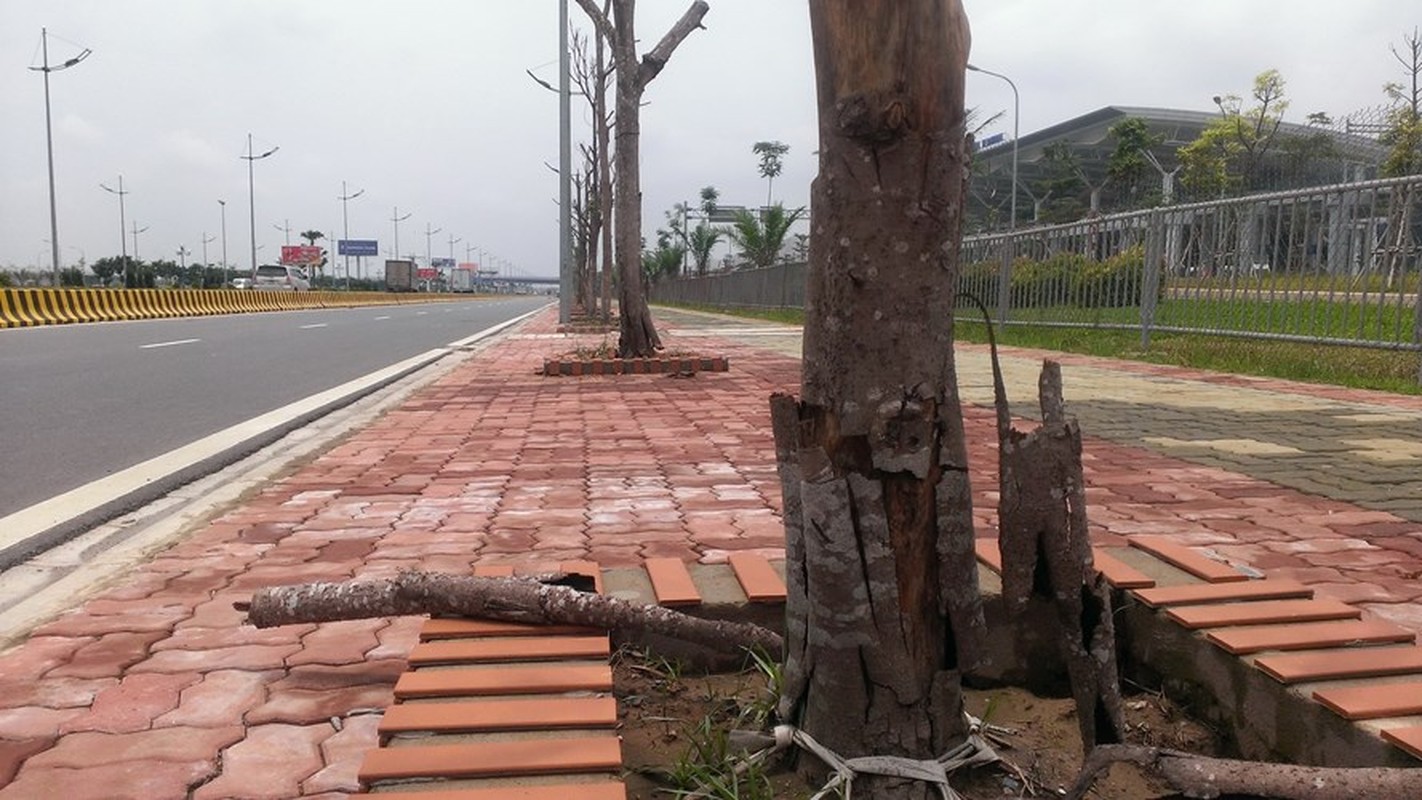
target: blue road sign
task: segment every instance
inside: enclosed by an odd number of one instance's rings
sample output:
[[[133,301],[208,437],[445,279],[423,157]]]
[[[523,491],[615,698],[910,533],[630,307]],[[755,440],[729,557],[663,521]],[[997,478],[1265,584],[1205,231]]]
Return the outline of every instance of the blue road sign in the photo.
[[[378,256],[378,240],[349,240],[343,239],[338,241],[338,248],[337,255],[348,256]]]

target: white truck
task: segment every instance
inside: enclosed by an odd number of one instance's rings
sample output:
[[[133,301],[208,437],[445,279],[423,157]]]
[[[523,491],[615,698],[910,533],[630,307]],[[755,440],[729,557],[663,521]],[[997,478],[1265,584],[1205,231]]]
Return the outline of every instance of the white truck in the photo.
[[[451,292],[469,293],[475,291],[475,276],[473,270],[465,268],[455,268],[450,271],[449,286]]]

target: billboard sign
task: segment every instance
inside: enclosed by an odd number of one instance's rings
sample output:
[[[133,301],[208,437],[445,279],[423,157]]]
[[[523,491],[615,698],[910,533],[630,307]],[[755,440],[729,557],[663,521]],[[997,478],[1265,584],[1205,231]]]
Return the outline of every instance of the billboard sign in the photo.
[[[437,269],[446,268],[454,268],[456,263],[454,259],[450,258],[443,258],[437,257],[431,259],[431,266]]]
[[[322,260],[323,249],[317,246],[309,245],[284,245],[281,249],[281,263],[287,265],[296,265],[303,266],[320,264]]]
[[[354,240],[342,239],[337,242],[338,247],[337,254],[343,256],[378,256],[378,240],[366,240],[360,239]]]
[[[424,280],[430,280],[438,278],[438,269],[421,267],[417,269],[417,278]]]

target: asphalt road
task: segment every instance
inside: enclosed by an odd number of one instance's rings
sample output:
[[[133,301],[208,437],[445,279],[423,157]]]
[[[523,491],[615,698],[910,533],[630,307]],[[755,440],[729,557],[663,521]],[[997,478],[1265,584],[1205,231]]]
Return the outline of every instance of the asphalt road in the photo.
[[[284,312],[0,330],[0,517],[180,447],[217,431],[475,333],[548,303],[546,298],[512,297],[447,303]]]

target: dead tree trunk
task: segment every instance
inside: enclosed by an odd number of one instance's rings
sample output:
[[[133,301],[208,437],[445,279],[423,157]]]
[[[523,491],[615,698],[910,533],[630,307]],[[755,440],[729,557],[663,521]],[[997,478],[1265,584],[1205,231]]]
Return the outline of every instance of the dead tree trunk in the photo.
[[[773,657],[782,650],[781,636],[753,624],[701,619],[661,607],[638,605],[616,598],[582,592],[572,586],[552,584],[529,578],[493,578],[406,571],[394,579],[308,584],[267,588],[257,591],[249,602],[233,604],[248,614],[248,623],[260,628],[292,624],[420,614],[449,615],[534,624],[574,624],[616,631],[642,631],[691,642],[722,652],[739,652],[746,648],[760,648]]]
[[[1183,752],[1150,747],[1105,744],[1090,753],[1072,790],[1065,795],[1066,800],[1084,800],[1097,777],[1112,764],[1118,762],[1134,763],[1163,778],[1184,797],[1200,798],[1233,797],[1284,800],[1339,800],[1343,798],[1374,800],[1414,800],[1422,796],[1422,768],[1328,768],[1264,763],[1205,757]]]
[[[993,370],[999,449],[1000,496],[999,537],[1003,567],[1003,596],[1010,609],[1021,610],[1034,595],[1054,607],[1057,617],[1056,636],[1071,684],[1084,751],[1096,745],[1122,742],[1124,732],[1109,589],[1094,568],[1086,514],[1081,432],[1075,420],[1065,416],[1060,366],[1051,360],[1044,363],[1039,382],[1042,425],[1028,434],[1011,427],[1009,408],[994,345]]]
[[[814,184],[801,403],[778,397],[772,403],[787,513],[787,683],[781,706],[786,718],[842,757],[878,755],[933,760],[965,737],[959,678],[973,657],[981,625],[965,442],[952,351],[952,321],[966,168],[963,91],[968,49],[968,25],[958,0],[812,0],[810,7],[818,86],[820,171]],[[855,782],[856,795],[893,799],[938,797],[929,784],[866,774]]]
[[[619,355],[624,358],[650,356],[662,347],[647,304],[641,262],[640,105],[645,87],[659,74],[676,48],[699,24],[710,7],[702,0],[696,0],[654,48],[638,62],[634,29],[635,0],[614,0],[611,20],[598,8],[593,0],[577,0],[580,6],[611,45],[616,75],[615,123],[616,127],[614,222],[617,260],[620,277],[619,295],[620,325]]]

